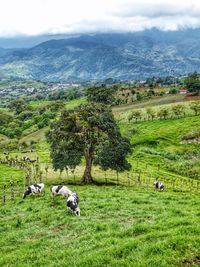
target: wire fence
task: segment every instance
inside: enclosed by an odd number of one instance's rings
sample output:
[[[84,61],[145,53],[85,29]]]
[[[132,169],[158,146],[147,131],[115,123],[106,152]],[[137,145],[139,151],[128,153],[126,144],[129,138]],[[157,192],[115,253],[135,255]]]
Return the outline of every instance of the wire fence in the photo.
[[[118,185],[130,187],[140,187],[147,190],[153,190],[154,186],[153,185],[156,179],[147,172],[124,172],[126,173],[103,172],[104,175],[101,175],[101,177],[94,177],[94,182],[103,185],[113,185],[117,186]],[[46,176],[41,179],[40,177],[33,182],[27,179],[26,174],[22,182],[16,181],[12,175],[9,180],[9,178],[0,178],[1,182],[0,193],[3,204],[8,201],[12,201],[17,199],[21,199],[26,187],[30,185],[38,182],[42,182],[46,183]],[[200,193],[200,180],[170,177],[166,178],[159,179],[159,181],[164,183],[165,191],[183,192]],[[74,184],[76,185],[81,184],[81,178],[75,175],[77,173],[72,173],[67,176],[65,176],[54,181],[54,183],[57,182],[57,184]],[[52,183],[47,183],[49,185]]]
[[[10,158],[8,159],[0,159],[0,164],[10,166],[24,171],[21,179],[17,178],[13,175],[10,176],[6,175],[0,178],[0,194],[3,204],[9,200],[21,198],[26,187],[33,184],[42,182],[47,185],[58,184],[81,184],[81,179],[83,171],[83,166],[80,166],[74,170],[70,170],[66,168],[65,172],[54,172],[51,165],[41,166],[37,160],[25,161]],[[200,182],[199,175],[196,179],[192,179],[182,176],[178,176],[173,173],[161,170],[158,165],[153,171],[146,166],[139,166],[137,162],[135,169],[129,172],[120,173],[115,171],[104,171],[99,168],[95,168],[92,173],[93,179],[96,184],[107,185],[119,185],[131,187],[140,187],[148,189],[153,189],[153,183],[156,181],[163,182],[165,187],[165,191],[184,192],[200,193]]]

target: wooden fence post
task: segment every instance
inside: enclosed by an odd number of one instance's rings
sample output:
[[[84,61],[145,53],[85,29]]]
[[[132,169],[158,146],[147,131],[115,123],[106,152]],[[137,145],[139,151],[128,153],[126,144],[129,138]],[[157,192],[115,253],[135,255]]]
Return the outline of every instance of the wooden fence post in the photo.
[[[7,202],[6,201],[6,181],[4,177],[3,191],[3,203]]]
[[[190,183],[190,193],[192,189],[193,180],[191,180]]]
[[[104,171],[105,177],[105,182],[107,186],[107,175],[106,171]]]
[[[21,194],[21,193],[19,181],[17,181],[17,185],[18,195],[20,198]]]
[[[173,181],[171,182],[173,182],[172,187],[173,192],[175,189],[175,181],[173,177]]]
[[[11,200],[14,200],[14,183],[13,178],[11,175],[10,186],[10,196]]]
[[[138,182],[140,186],[141,184],[141,172],[139,172],[138,178]]]
[[[116,171],[117,177],[117,183],[119,186],[119,175],[118,171]]]
[[[40,169],[39,174],[39,183],[42,183],[42,173],[43,173]]]
[[[130,180],[129,173],[127,173],[128,185],[129,187],[130,185]]]
[[[182,179],[180,179],[180,190],[182,193]]]

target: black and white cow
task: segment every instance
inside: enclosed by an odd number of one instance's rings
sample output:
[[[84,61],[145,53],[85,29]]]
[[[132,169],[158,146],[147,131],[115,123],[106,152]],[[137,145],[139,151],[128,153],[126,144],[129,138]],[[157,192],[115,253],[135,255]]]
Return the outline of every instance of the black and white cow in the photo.
[[[160,189],[160,191],[163,191],[164,189],[164,184],[161,182],[155,181],[153,184],[155,188],[156,189]]]
[[[70,211],[74,213],[78,216],[80,216],[80,208],[78,207],[79,197],[78,199],[78,194],[74,192],[75,193],[70,194],[70,195],[67,200],[67,206]]]
[[[42,183],[37,183],[39,184],[30,185],[27,189],[23,195],[23,199],[27,197],[25,196],[31,195],[29,194],[34,194],[41,193],[44,188],[44,184]]]
[[[69,197],[72,193],[72,192],[67,186],[57,185],[58,186],[54,186],[51,188],[51,192],[53,196],[60,195],[64,196],[65,197]]]
[[[24,161],[30,161],[30,158],[26,156],[21,159]]]

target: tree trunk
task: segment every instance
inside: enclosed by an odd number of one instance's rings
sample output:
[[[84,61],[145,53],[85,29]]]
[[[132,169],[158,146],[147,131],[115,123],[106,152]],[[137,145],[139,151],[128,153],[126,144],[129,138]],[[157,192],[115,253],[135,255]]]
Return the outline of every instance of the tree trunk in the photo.
[[[89,147],[90,148],[86,148],[85,153],[86,166],[85,169],[82,179],[82,182],[86,184],[92,183],[93,181],[91,173],[92,169],[92,161],[93,161],[91,148]]]

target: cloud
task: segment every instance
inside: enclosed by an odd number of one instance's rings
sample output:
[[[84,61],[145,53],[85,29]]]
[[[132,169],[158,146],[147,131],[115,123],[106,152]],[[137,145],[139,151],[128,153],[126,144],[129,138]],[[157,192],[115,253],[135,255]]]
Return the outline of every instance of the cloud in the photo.
[[[149,2],[145,1],[140,1],[139,5],[136,1],[130,1],[132,2],[128,2],[125,4],[121,5],[120,10],[116,10],[112,15],[119,17],[131,17],[140,16],[150,18],[164,17],[185,16],[198,17],[200,14],[200,5],[198,4],[194,4],[190,2],[188,3],[183,1],[182,3],[179,1],[174,2],[166,1],[161,2],[153,1]]]
[[[107,32],[136,31],[144,29],[148,29],[154,27],[164,30],[175,30],[179,28],[200,27],[200,3],[195,0],[186,1],[182,0],[148,0],[61,0],[1,0],[0,13],[0,36],[27,35],[38,35],[48,33],[72,33]]]

